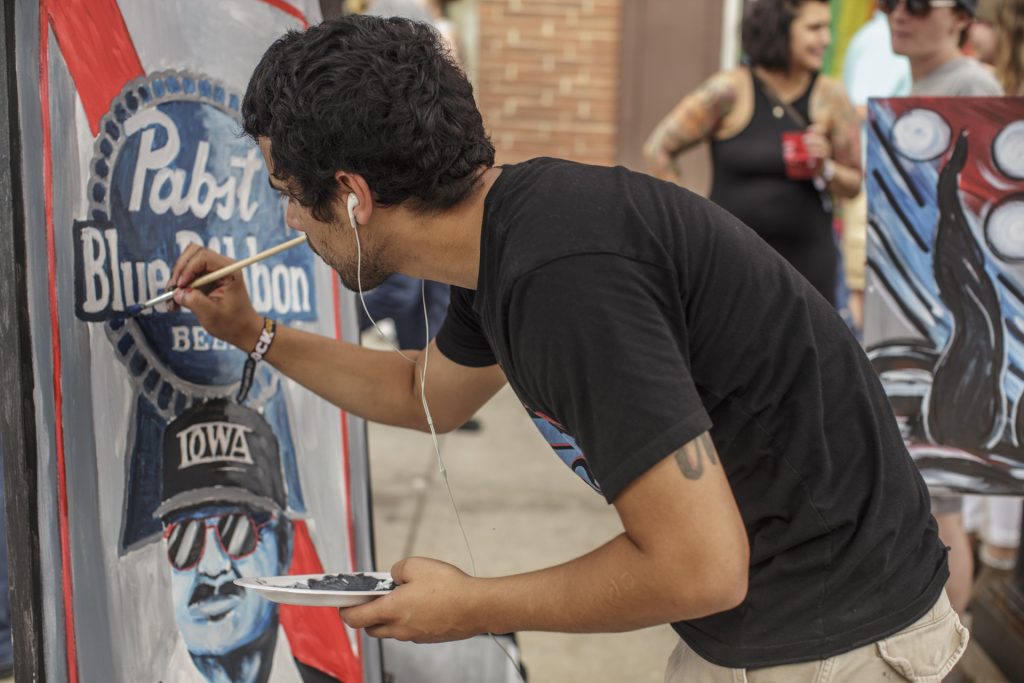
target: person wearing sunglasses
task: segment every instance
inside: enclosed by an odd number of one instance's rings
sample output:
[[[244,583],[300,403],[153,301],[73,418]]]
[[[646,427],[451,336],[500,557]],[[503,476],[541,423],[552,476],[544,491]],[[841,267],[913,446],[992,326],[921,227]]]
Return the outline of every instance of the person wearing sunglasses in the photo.
[[[977,7],[977,0],[879,0],[878,7],[888,15],[891,30],[893,51],[909,58],[913,82],[911,96],[997,96],[1003,94],[1002,88],[991,72],[975,60],[965,56],[961,49],[967,40],[967,34]]]
[[[245,407],[220,399],[202,403],[183,412],[164,430],[162,502],[156,513],[163,526],[164,555],[169,568],[174,617],[182,638],[167,667],[164,683],[229,681],[233,683],[296,682],[314,681],[321,683],[339,680],[300,662],[280,624],[279,606],[233,583],[238,578],[287,574],[292,557],[294,526],[287,514],[287,497],[276,438],[263,417]]]

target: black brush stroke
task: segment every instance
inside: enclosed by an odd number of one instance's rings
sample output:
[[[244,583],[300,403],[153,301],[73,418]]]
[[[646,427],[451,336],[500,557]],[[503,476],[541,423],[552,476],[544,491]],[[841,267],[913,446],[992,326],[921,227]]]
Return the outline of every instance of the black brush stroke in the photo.
[[[899,154],[892,145],[891,141],[879,125],[877,119],[872,118],[870,122],[878,140],[882,146],[893,165],[897,170],[903,180],[904,184],[912,195],[919,207],[925,207],[925,200],[910,177],[903,168],[899,160]]]
[[[952,333],[934,370],[928,417],[929,432],[937,443],[981,451],[992,436],[1002,429],[1004,403],[1000,389],[1001,374],[999,365],[1003,359],[1004,346],[1001,309],[994,283],[986,271],[985,255],[972,232],[959,197],[959,179],[967,161],[969,146],[967,131],[960,131],[953,152],[939,175],[936,193],[939,211],[933,266],[939,295],[953,319]]]
[[[872,172],[873,176],[878,183],[888,202],[901,221],[907,228],[909,233],[924,253],[927,253],[931,251],[930,247],[917,232],[912,223],[899,205],[888,183],[877,169]]]
[[[1008,372],[1013,375],[1020,379],[1024,380],[1024,370],[1019,369],[1016,365],[1008,365],[1007,368]]]
[[[895,290],[891,283],[880,269],[877,262],[870,258],[868,258],[868,265],[876,277],[880,280],[883,287],[893,294],[892,298],[903,313],[905,317],[922,336],[929,339],[931,335],[930,329],[917,321],[915,316],[906,305],[901,298],[895,295]]]
[[[1011,335],[1019,341],[1024,342],[1024,330],[1017,326],[1016,323],[1009,319],[1004,319],[1004,323],[1007,330]]]
[[[996,276],[997,278],[1002,285],[1020,302],[1024,305],[1024,295],[1011,280],[1001,273]]]
[[[908,272],[902,260],[898,257],[897,253],[890,243],[878,224],[873,220],[869,220],[869,226],[873,228],[875,237],[876,237],[895,267],[907,282],[910,288],[926,308],[929,306],[929,299],[921,290],[918,286],[916,281]]]

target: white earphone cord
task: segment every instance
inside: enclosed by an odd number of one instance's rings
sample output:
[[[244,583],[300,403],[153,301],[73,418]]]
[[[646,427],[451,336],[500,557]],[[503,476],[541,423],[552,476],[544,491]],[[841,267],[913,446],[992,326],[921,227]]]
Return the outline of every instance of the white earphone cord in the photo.
[[[423,353],[423,363],[419,373],[420,396],[440,472],[456,516],[457,522],[470,559],[472,576],[477,576],[475,560],[447,475],[447,471],[442,458],[438,440],[425,392],[426,375],[429,359],[430,332],[428,312],[425,293],[425,281],[421,280],[421,298],[423,313],[426,344]],[[400,348],[387,337],[379,327],[367,308],[361,285],[361,247],[354,210],[358,203],[352,201],[356,194],[351,193],[349,203],[349,218],[355,237],[357,249],[357,289],[360,302],[367,317],[378,334],[388,345],[404,359],[416,365],[416,361],[402,352]],[[487,634],[502,651],[513,666],[520,681],[525,682],[519,665],[509,651],[491,632]]]

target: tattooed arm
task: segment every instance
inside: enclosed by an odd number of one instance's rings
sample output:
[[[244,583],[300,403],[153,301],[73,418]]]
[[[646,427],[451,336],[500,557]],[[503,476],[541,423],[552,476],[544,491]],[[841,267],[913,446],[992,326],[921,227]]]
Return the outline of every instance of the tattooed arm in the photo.
[[[644,154],[652,173],[658,177],[679,179],[679,169],[675,166],[676,157],[685,150],[708,138],[720,124],[723,118],[731,111],[736,99],[737,88],[733,72],[723,72],[714,75],[682,100],[655,128],[644,145]]]
[[[811,134],[820,138],[813,142],[808,139],[808,151],[825,159],[832,159],[833,174],[827,185],[828,191],[839,197],[848,199],[857,195],[861,187],[860,120],[841,83],[822,75],[817,81],[810,103],[810,113],[813,124],[810,129]]]
[[[673,454],[677,464],[684,477],[691,480],[699,480],[704,474],[705,466],[715,466],[719,464],[716,450],[708,434],[705,433]]]
[[[701,617],[735,608],[745,598],[749,566],[749,546],[745,529],[721,463],[707,432],[643,473],[613,501],[625,531],[592,552],[561,565],[523,574],[491,578],[471,578],[449,564],[423,558],[410,558],[395,565],[391,572],[400,585],[392,594],[363,605],[342,610],[342,616],[351,627],[366,628],[370,636],[430,642],[464,638],[478,633],[535,630],[571,632],[617,632]]]

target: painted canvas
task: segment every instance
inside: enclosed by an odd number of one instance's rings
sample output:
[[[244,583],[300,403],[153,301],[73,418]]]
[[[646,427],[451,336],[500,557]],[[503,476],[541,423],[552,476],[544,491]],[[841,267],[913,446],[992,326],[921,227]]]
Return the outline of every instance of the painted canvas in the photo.
[[[870,101],[867,185],[869,204],[868,258],[871,280],[868,296],[865,334],[871,359],[896,410],[907,443],[930,488],[985,494],[1024,494],[1024,98],[901,98]]]
[[[30,294],[41,409],[40,517],[47,680],[201,682],[378,681],[365,643],[343,625],[335,609],[277,606],[234,584],[236,577],[370,569],[366,471],[353,471],[353,460],[366,460],[361,425],[260,363],[246,398],[237,395],[246,355],[209,336],[190,313],[161,307],[127,318],[126,309],[164,290],[177,255],[193,242],[240,259],[296,236],[285,226],[283,201],[270,187],[259,149],[240,132],[240,103],[249,75],[266,47],[281,34],[320,19],[316,0],[17,0],[18,78],[29,251],[35,267]],[[303,244],[246,269],[245,279],[257,310],[283,323],[330,336],[355,335],[354,305],[331,271]]]

